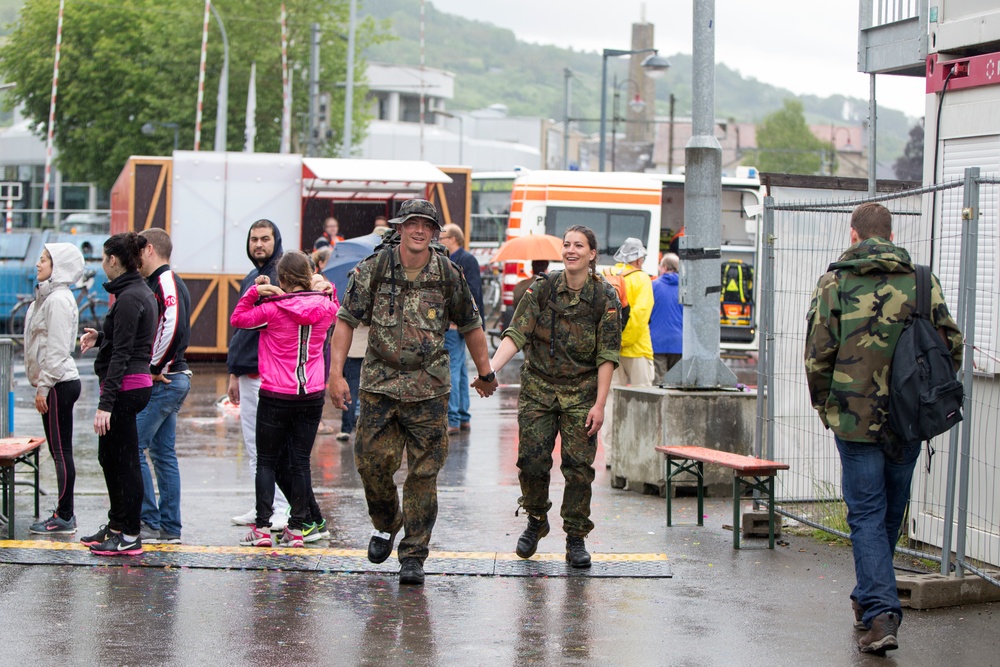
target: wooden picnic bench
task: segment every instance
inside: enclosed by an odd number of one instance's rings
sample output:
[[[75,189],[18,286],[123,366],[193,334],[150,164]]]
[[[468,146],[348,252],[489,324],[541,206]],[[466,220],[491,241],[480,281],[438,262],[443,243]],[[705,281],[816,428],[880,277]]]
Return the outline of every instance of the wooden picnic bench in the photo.
[[[15,535],[15,499],[14,495],[15,479],[15,469],[18,464],[24,464],[33,470],[34,477],[32,482],[26,483],[34,487],[34,501],[35,517],[39,517],[39,473],[38,452],[45,439],[36,437],[14,436],[0,439],[0,486],[2,486],[2,510],[0,518],[7,523],[7,539],[13,539]]]
[[[664,476],[666,487],[666,526],[672,526],[672,480],[684,471],[696,476],[698,505],[697,526],[703,526],[704,506],[704,472],[703,467],[705,463],[720,465],[733,470],[733,549],[740,549],[740,535],[741,529],[740,502],[743,488],[758,491],[766,500],[768,507],[769,548],[773,550],[775,542],[774,478],[778,470],[788,470],[788,464],[697,446],[656,446],[656,450],[664,455]]]

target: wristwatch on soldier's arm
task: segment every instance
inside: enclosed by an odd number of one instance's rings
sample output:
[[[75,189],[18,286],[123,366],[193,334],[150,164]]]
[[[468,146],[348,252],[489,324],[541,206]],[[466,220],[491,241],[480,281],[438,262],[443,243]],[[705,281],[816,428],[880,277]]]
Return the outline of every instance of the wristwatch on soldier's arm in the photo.
[[[486,383],[490,383],[494,382],[496,376],[496,372],[491,368],[489,373],[486,375],[478,375],[479,380]]]

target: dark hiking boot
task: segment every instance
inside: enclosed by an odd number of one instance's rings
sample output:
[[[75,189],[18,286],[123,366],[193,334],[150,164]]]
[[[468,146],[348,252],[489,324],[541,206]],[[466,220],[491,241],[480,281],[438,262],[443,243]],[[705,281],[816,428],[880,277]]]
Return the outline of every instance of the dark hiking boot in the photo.
[[[583,537],[573,536],[568,536],[566,542],[566,560],[573,568],[589,568],[591,565],[591,557],[585,546],[585,542]]]
[[[537,549],[538,543],[541,538],[549,534],[550,527],[546,517],[535,517],[529,514],[528,521],[528,525],[519,538],[516,547],[515,552],[519,557],[527,559],[534,555]]]
[[[861,652],[883,655],[889,650],[894,650],[898,648],[897,635],[899,624],[899,616],[893,612],[881,613],[873,619],[870,629],[858,640],[858,645]]]
[[[864,610],[855,598],[851,598],[851,602],[854,615],[854,629],[857,631],[866,631],[867,629],[863,621]]]
[[[423,585],[425,577],[421,560],[417,558],[406,558],[401,561],[401,565],[399,573],[399,583],[402,585]]]

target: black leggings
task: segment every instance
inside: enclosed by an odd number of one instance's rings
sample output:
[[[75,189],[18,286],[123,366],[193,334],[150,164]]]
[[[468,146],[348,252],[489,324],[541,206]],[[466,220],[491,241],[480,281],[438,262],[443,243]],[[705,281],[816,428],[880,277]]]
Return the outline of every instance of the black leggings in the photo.
[[[151,387],[119,392],[112,410],[109,431],[98,439],[98,457],[104,472],[110,503],[108,527],[115,531],[120,531],[128,535],[137,535],[140,531],[140,519],[144,488],[140,468],[136,416],[148,403],[152,391]]]
[[[81,381],[77,379],[56,383],[50,390],[47,397],[48,412],[41,416],[49,450],[54,462],[57,476],[58,494],[56,513],[63,521],[70,521],[74,515],[74,491],[76,474],[73,453],[73,408],[81,393]]]
[[[321,394],[316,398],[301,400],[284,400],[261,394],[258,402],[256,436],[258,452],[256,474],[256,524],[258,528],[270,525],[276,483],[289,500],[291,512],[288,524],[289,529],[302,529],[305,524],[321,521],[322,517],[312,489],[310,456],[322,414],[325,397]]]

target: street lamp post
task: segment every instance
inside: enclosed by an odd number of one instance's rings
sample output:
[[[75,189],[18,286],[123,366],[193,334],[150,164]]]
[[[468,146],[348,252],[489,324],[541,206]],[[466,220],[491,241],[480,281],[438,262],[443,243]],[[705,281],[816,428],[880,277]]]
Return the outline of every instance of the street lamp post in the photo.
[[[570,112],[571,82],[573,75],[572,70],[568,67],[564,69],[564,108],[562,166],[563,170],[569,169],[569,159],[568,155],[569,149],[569,134]]]
[[[179,126],[177,123],[163,122],[151,122],[153,121],[144,123],[141,127],[141,132],[147,136],[152,136],[156,131],[156,127],[160,127],[172,129],[174,134],[174,150],[178,150],[179,130]]]
[[[619,83],[615,74],[612,88],[614,92],[613,100],[612,123],[611,172],[616,171],[616,147],[617,127],[618,121],[623,120],[619,115],[619,111],[620,87],[632,83],[636,88],[636,95],[628,103],[631,108],[637,113],[641,112],[645,107],[645,102],[641,99],[639,84],[632,79],[626,79]]]
[[[463,154],[464,138],[464,117],[442,110],[438,110],[434,113],[441,116],[458,120],[459,124],[459,164],[462,164],[464,160]]]
[[[665,57],[658,56],[658,49],[648,48],[649,49],[627,50],[604,49],[602,53],[602,64],[599,155],[599,171],[604,171],[606,150],[606,136],[607,76],[607,64],[608,58],[649,53],[650,55],[644,59],[641,65],[647,76],[651,78],[657,78],[666,72],[671,65]]]

